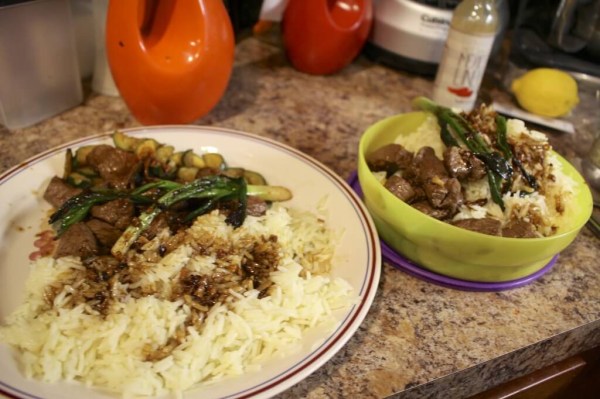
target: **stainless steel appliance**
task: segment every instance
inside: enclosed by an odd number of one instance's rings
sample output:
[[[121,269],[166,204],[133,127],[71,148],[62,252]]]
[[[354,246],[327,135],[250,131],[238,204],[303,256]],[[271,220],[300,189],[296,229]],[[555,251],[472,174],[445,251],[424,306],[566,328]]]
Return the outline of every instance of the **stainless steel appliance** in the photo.
[[[441,59],[443,48],[448,32],[448,28],[452,15],[452,11],[459,1],[424,1],[402,0],[379,0],[374,2],[374,17],[371,35],[364,49],[365,54],[376,61],[401,69],[423,74],[434,74]]]
[[[374,17],[371,35],[364,49],[364,53],[373,60],[401,69],[420,74],[429,75],[435,74],[442,55],[453,10],[461,0],[374,0]],[[506,0],[496,0],[500,18],[500,26],[492,53],[496,53],[501,45],[501,39],[507,26],[509,17],[509,8]]]

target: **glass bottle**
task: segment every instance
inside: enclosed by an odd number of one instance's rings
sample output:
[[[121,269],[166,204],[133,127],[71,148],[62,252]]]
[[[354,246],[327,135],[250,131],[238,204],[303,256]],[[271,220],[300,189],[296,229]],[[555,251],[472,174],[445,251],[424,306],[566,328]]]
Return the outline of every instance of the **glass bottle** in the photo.
[[[470,111],[474,106],[498,27],[498,14],[494,0],[463,0],[454,10],[446,43],[441,61],[435,79],[432,98],[438,104],[466,111]]]

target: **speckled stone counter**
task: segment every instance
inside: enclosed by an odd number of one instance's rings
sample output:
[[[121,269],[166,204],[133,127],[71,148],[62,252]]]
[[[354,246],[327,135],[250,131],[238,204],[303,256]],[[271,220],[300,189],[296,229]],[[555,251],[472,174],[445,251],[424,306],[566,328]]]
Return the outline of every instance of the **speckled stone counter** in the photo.
[[[600,241],[584,228],[574,243],[561,254],[555,266],[539,280],[520,288],[496,293],[483,293],[460,291],[427,283],[384,263],[379,290],[368,316],[352,339],[325,365],[306,379],[281,394],[279,398],[382,398],[465,397],[600,344]],[[361,57],[338,74],[326,77],[305,75],[290,67],[277,40],[250,38],[238,44],[236,65],[227,91],[215,110],[195,123],[237,129],[272,138],[297,148],[318,159],[346,179],[354,171],[359,137],[366,127],[382,118],[410,110],[410,101],[414,96],[429,93],[432,80],[387,68]],[[0,127],[0,172],[60,143],[101,132],[138,125],[121,99],[88,93],[83,104],[37,125],[13,131]],[[584,99],[573,116],[578,130],[576,135],[549,133],[552,143],[558,151],[576,161],[590,144],[592,131],[598,131],[597,104]]]

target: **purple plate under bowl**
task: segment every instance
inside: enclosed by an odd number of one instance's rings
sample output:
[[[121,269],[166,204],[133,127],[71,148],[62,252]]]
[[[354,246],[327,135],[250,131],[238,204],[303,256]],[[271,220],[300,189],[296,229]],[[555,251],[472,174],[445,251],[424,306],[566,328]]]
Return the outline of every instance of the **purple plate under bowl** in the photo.
[[[395,251],[382,240],[380,240],[383,258],[395,267],[413,276],[435,284],[450,288],[468,291],[487,291],[489,292],[506,290],[524,286],[536,280],[546,273],[553,267],[559,255],[554,256],[544,267],[532,274],[518,279],[500,282],[481,282],[459,279],[436,273],[422,267],[406,258]],[[362,197],[363,193],[355,171],[348,180],[348,182],[355,192]]]

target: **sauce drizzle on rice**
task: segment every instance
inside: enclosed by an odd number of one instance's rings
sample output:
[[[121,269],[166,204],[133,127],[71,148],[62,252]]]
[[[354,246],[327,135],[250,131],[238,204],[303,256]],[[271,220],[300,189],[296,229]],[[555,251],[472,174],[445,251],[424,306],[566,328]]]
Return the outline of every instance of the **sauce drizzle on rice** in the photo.
[[[125,261],[110,263],[67,257],[61,258],[41,257],[34,262],[27,284],[27,301],[9,317],[5,326],[0,327],[0,339],[18,348],[25,375],[45,381],[78,381],[128,396],[135,395],[158,395],[170,392],[180,393],[192,386],[255,370],[265,361],[297,350],[305,330],[318,326],[335,327],[334,310],[348,308],[354,294],[350,285],[342,279],[330,277],[329,272],[335,251],[336,237],[317,215],[288,208],[276,204],[262,216],[249,216],[241,227],[235,229],[225,222],[225,216],[217,210],[199,217],[189,229],[172,234],[166,228],[131,254]]]

